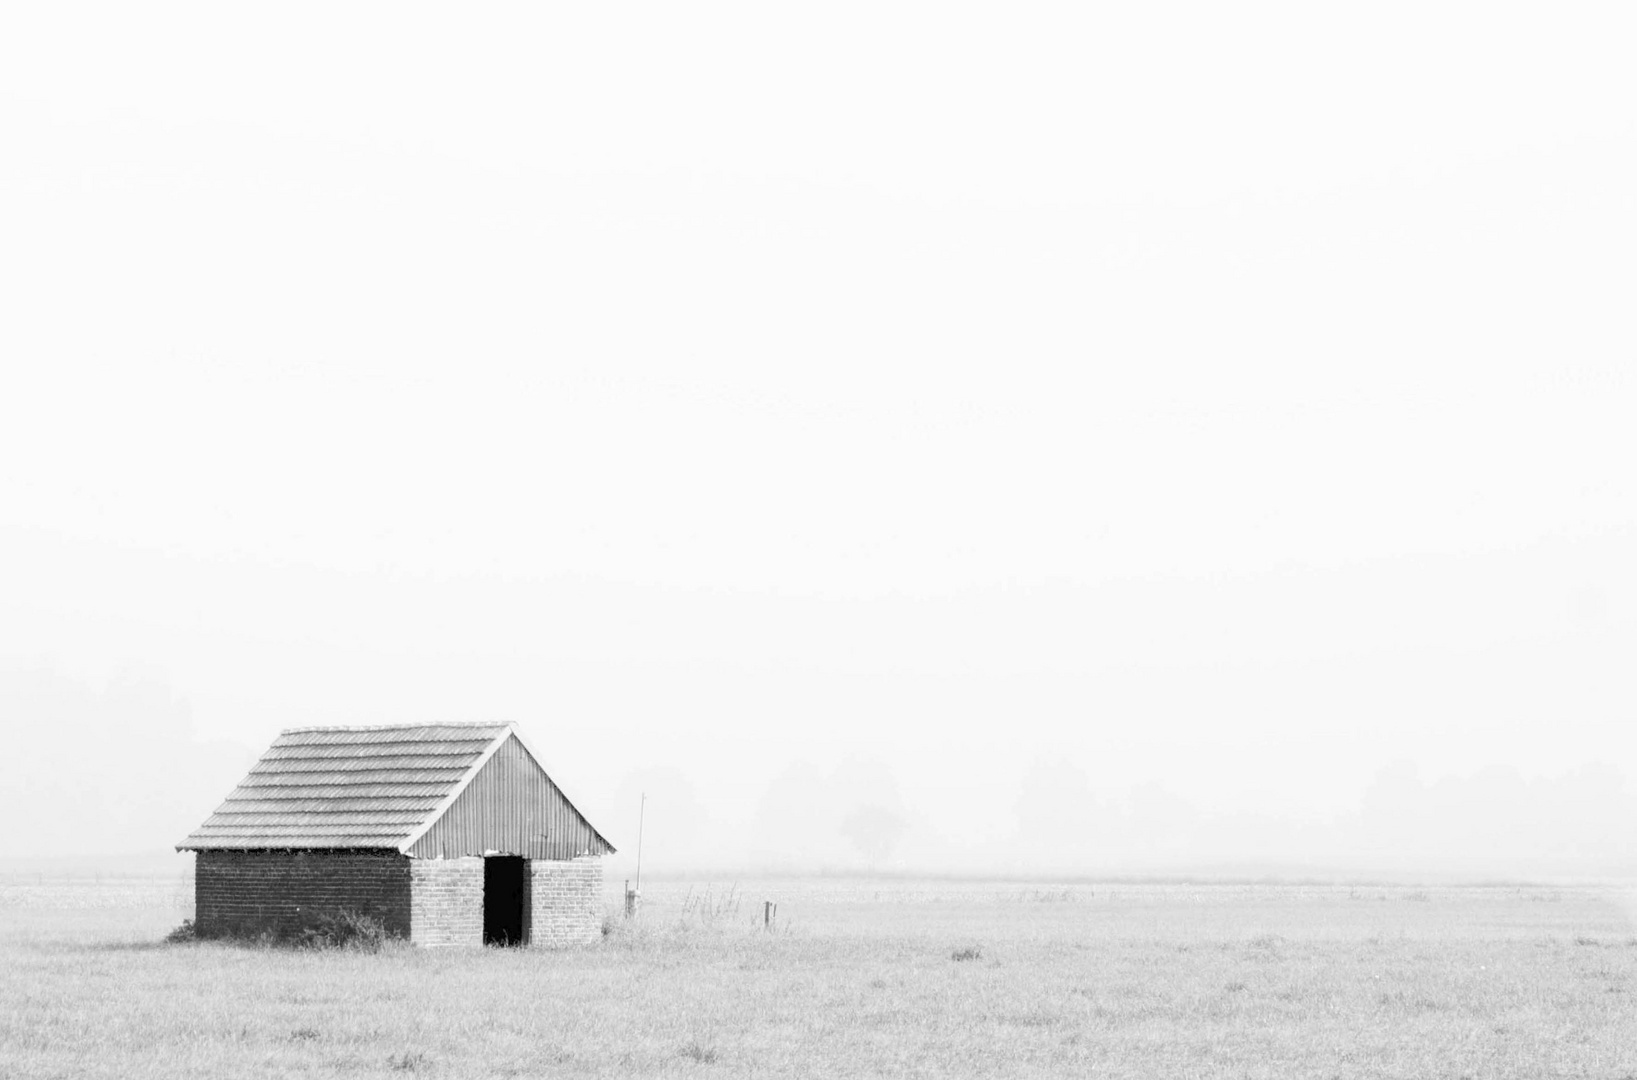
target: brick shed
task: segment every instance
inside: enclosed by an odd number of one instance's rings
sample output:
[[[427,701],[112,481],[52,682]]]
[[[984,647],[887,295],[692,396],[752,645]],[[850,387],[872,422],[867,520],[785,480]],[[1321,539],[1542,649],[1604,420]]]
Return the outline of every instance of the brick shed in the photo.
[[[538,944],[565,945],[595,940],[601,932],[602,856],[615,851],[548,775],[513,724],[440,724],[369,727],[316,727],[285,730],[217,810],[177,850],[196,852],[195,926],[200,936],[290,935],[343,911],[378,917],[390,930],[422,945]]]

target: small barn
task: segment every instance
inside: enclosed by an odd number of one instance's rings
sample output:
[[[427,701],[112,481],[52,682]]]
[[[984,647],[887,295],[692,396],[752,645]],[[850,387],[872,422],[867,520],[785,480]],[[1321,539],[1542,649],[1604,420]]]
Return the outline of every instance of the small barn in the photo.
[[[219,808],[176,848],[196,852],[194,926],[201,937],[291,935],[345,912],[372,916],[398,935],[422,945],[575,944],[599,938],[602,918],[602,857],[615,850],[576,808],[511,723],[366,726],[285,729]]]

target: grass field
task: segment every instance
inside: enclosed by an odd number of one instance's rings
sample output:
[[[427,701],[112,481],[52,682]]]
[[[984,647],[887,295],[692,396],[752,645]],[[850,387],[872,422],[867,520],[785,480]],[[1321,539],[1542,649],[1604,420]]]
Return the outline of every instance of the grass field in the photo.
[[[190,912],[178,882],[0,883],[0,1077],[806,1076],[1407,1077],[1637,1077],[1637,934],[1621,891],[1533,886],[1448,888],[1102,884],[1088,885],[816,880],[651,886],[638,924],[618,924],[601,945],[570,951],[389,949],[379,954],[274,950],[213,944],[163,945],[163,935]],[[762,899],[780,903],[773,933],[760,929]]]

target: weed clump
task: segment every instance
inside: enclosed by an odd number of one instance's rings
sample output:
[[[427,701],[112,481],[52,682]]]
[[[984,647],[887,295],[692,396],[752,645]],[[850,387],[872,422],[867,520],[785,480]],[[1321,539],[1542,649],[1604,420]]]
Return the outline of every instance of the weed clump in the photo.
[[[698,1040],[691,1040],[679,1049],[679,1056],[685,1057],[702,1064],[714,1063],[718,1057],[718,1052],[715,1047],[702,1045]]]
[[[1058,890],[1020,890],[1016,900],[1021,903],[1070,903],[1075,902],[1080,898],[1074,889],[1065,888]],[[1086,896],[1095,896],[1094,890],[1086,890]]]
[[[313,925],[302,930],[295,942],[300,947],[316,949],[341,949],[374,953],[379,951],[393,937],[382,921],[372,916],[353,911],[344,910],[321,916]]]
[[[401,936],[376,915],[352,908],[318,913],[306,913],[305,923],[293,925],[287,923],[270,926],[251,920],[211,924],[207,934],[192,920],[186,920],[165,938],[167,943],[215,940],[263,950],[296,949],[361,951],[375,953]]]
[[[742,898],[735,883],[724,893],[717,893],[710,885],[697,894],[691,886],[682,903],[681,920],[685,922],[696,918],[701,926],[709,926],[738,918]]]
[[[973,945],[956,949],[951,954],[952,961],[959,962],[973,961],[982,959],[982,946]]]

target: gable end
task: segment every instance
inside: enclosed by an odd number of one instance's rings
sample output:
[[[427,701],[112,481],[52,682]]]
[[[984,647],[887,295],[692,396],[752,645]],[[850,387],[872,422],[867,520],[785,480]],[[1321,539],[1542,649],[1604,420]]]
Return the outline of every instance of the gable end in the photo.
[[[457,858],[495,853],[535,859],[570,859],[583,855],[605,855],[615,850],[576,809],[514,734],[509,734],[455,798],[428,827],[401,850],[415,858]]]

